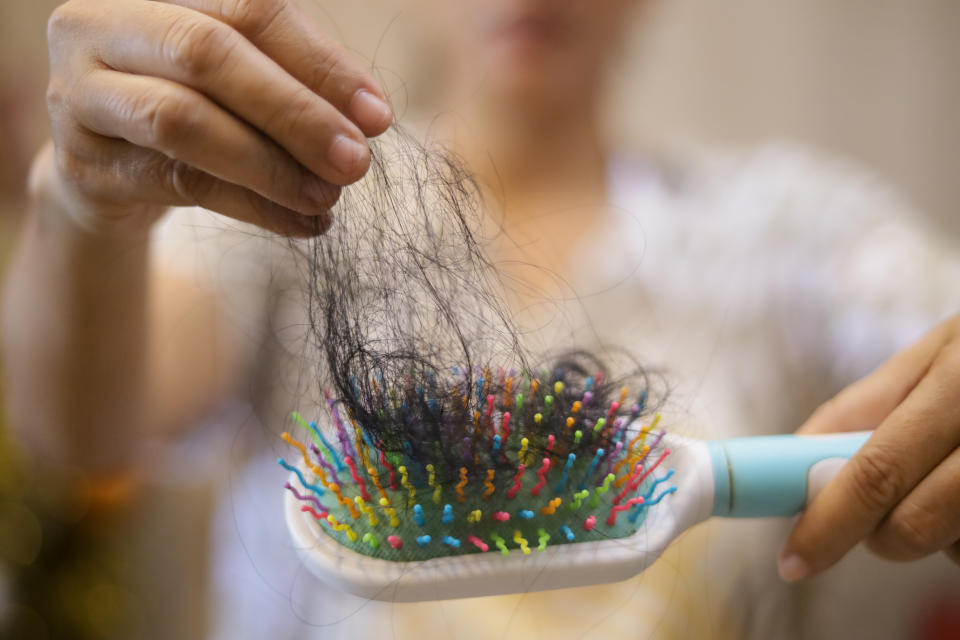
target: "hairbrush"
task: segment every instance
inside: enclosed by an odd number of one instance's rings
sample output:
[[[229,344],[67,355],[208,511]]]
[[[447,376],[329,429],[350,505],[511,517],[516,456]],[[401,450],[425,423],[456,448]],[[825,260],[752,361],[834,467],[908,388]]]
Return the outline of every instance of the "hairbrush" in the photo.
[[[363,418],[328,397],[329,428],[325,430],[293,414],[305,437],[282,433],[285,441],[300,451],[297,465],[278,460],[290,473],[284,499],[286,523],[302,559],[312,573],[336,587],[366,598],[395,601],[436,600],[574,587],[628,579],[648,567],[680,533],[711,516],[735,517],[786,516],[798,513],[869,436],[865,433],[819,436],[765,436],[705,442],[666,433],[657,414],[645,425],[646,388],[631,404],[628,391],[598,376],[570,381],[563,375],[544,385],[538,377],[454,369],[454,380],[440,393],[435,373],[426,387],[407,380],[391,387],[382,379],[369,386],[375,393],[363,399]]]

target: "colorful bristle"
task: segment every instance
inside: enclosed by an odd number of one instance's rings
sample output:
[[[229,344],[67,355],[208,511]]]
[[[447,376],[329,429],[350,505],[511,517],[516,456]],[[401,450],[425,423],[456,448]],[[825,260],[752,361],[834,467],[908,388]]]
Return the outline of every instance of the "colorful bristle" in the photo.
[[[299,452],[302,463],[295,467],[281,459],[277,462],[297,477],[284,485],[329,536],[360,554],[398,561],[415,561],[434,557],[491,552],[530,554],[556,545],[628,537],[637,531],[649,510],[677,489],[663,486],[674,474],[655,472],[671,453],[660,447],[659,415],[646,427],[636,422],[646,405],[646,388],[631,406],[629,389],[607,382],[605,375],[567,379],[482,368],[454,367],[449,381],[431,371],[390,384],[384,375],[369,381],[366,394],[342,403],[327,394],[327,435],[313,422],[293,414],[310,447],[285,432],[282,437]]]

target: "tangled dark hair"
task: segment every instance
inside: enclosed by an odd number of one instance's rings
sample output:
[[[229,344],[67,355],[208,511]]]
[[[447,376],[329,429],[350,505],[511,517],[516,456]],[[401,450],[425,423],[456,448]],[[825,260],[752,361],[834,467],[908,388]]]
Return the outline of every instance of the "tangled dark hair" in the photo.
[[[591,425],[603,416],[627,379],[631,380],[636,401],[622,404],[632,419],[651,408],[648,402],[649,377],[639,365],[613,378],[600,358],[584,351],[569,351],[549,358],[528,353],[504,293],[504,279],[486,255],[481,234],[482,189],[457,158],[438,144],[424,143],[396,125],[385,138],[371,141],[372,166],[364,181],[344,190],[332,229],[308,244],[309,319],[313,342],[320,356],[318,374],[336,421],[348,423],[379,450],[394,452],[423,466],[432,464],[440,478],[449,479],[465,466],[471,476],[512,463],[485,454],[496,429],[481,429],[480,417],[490,423],[511,407],[493,406],[494,397],[500,404],[525,387],[547,384],[559,410],[542,412],[542,402],[514,408],[513,424],[523,424],[534,448],[544,449],[547,433],[573,439],[572,431],[562,429],[569,407],[587,392],[594,401],[585,404],[578,418]]]

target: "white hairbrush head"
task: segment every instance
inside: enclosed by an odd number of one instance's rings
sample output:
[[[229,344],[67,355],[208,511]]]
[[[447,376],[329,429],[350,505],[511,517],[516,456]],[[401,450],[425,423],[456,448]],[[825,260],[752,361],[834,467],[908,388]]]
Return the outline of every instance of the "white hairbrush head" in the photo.
[[[284,505],[287,524],[303,562],[312,573],[332,586],[365,598],[402,602],[450,599],[566,588],[624,580],[636,575],[654,562],[680,533],[709,516],[713,505],[713,475],[709,451],[705,443],[668,434],[661,440],[660,447],[671,451],[668,464],[675,470],[674,480],[680,489],[647,511],[635,533],[627,537],[546,546],[544,550],[527,553],[512,543],[506,556],[496,550],[421,560],[393,561],[361,554],[329,535],[327,522],[322,525],[312,514],[301,510],[304,503],[291,492],[286,493]],[[298,479],[291,473],[291,485]]]

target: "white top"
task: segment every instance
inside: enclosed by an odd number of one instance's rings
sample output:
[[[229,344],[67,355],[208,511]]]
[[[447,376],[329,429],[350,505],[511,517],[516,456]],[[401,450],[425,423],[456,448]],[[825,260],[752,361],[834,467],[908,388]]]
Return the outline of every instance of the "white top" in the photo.
[[[567,302],[568,330],[579,344],[597,334],[608,344],[625,344],[651,367],[662,369],[673,390],[664,412],[691,435],[704,438],[792,431],[821,402],[960,309],[960,248],[924,229],[895,195],[867,175],[836,161],[824,161],[789,145],[774,145],[745,154],[706,154],[674,171],[624,157],[611,164],[610,187],[618,217],[575,271],[578,299]],[[889,565],[857,551],[814,585],[789,589],[776,579],[775,554],[790,524],[782,521],[714,521],[691,532],[642,576],[619,584],[582,589],[439,603],[397,604],[367,602],[329,590],[303,570],[290,546],[282,519],[281,489],[285,474],[273,461],[287,449],[277,437],[298,388],[287,374],[288,358],[263,356],[293,350],[304,334],[295,280],[286,279],[288,245],[206,212],[178,211],[159,234],[159,259],[216,284],[233,318],[248,340],[250,370],[267,370],[269,402],[257,404],[263,427],[246,414],[236,440],[267,453],[255,456],[245,470],[232,469],[214,540],[216,638],[436,638],[724,637],[840,637],[855,628],[857,637],[888,637],[915,618],[923,591],[911,585],[915,578],[960,589],[960,576],[938,557],[910,565]]]

